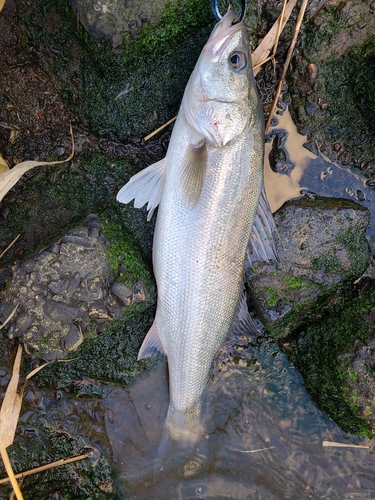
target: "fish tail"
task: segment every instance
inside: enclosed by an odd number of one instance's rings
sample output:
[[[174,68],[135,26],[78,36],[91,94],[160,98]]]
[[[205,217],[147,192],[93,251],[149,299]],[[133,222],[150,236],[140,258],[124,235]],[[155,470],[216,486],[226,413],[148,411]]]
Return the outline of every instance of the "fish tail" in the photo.
[[[199,416],[193,411],[191,412],[179,411],[171,403],[167,415],[163,432],[154,466],[154,482],[159,482],[165,477],[171,477],[179,478],[192,476],[202,472],[206,463],[205,440],[203,434],[203,429],[199,421]]]

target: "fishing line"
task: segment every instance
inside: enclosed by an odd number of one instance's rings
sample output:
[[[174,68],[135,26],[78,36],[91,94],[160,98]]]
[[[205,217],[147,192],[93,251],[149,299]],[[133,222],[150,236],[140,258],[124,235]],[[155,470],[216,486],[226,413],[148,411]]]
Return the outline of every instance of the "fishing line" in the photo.
[[[242,21],[244,19],[246,12],[247,7],[246,2],[246,0],[241,0],[241,13],[239,17],[233,21],[233,25],[238,23]],[[211,5],[213,13],[216,19],[219,21],[221,20],[223,16],[221,14],[219,10],[218,4],[218,0],[212,0]]]

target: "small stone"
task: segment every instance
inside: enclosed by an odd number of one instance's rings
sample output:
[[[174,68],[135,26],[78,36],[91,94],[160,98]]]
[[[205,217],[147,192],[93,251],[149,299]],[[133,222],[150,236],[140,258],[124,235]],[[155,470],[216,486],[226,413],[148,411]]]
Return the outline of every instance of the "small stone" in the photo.
[[[51,244],[50,250],[53,254],[57,255],[59,253],[59,249],[60,249],[59,245],[55,244],[53,244],[52,246]]]
[[[113,317],[109,312],[107,308],[100,304],[93,304],[89,307],[88,312],[88,314],[89,318],[97,320],[101,320],[112,321]]]
[[[31,288],[31,290],[37,293],[41,293],[43,290],[43,289],[42,285],[41,285],[37,283],[33,283],[30,288]]]
[[[316,80],[318,72],[318,67],[316,64],[312,63],[310,63],[307,67],[308,79],[309,77],[310,82],[314,82]]]
[[[143,301],[146,299],[146,291],[144,282],[142,280],[136,281],[138,282],[133,283],[133,301],[132,303]]]
[[[31,309],[35,307],[35,301],[33,299],[29,299],[25,302],[25,306],[27,309]]]
[[[117,282],[113,282],[111,289],[111,293],[115,296],[118,302],[123,306],[130,306],[132,302],[133,292],[130,288],[128,288],[125,284]]]
[[[320,109],[318,104],[314,103],[309,103],[305,105],[305,110],[307,115],[310,115],[314,113],[319,109]]]
[[[94,238],[97,239],[99,237],[100,233],[100,232],[99,228],[95,227],[91,228],[93,229],[90,229],[89,236],[90,238]]]
[[[71,252],[71,246],[67,244],[61,244],[60,249],[60,255],[65,256],[70,256]]]
[[[37,263],[35,260],[29,260],[25,262],[24,262],[22,266],[25,271],[28,272],[29,272],[33,271]]]
[[[65,339],[62,341],[63,347],[68,352],[76,350],[83,341],[84,337],[80,328],[77,328],[75,324],[71,325],[70,329]]]
[[[89,241],[87,239],[80,236],[68,235],[64,235],[62,239],[62,246],[65,244],[75,245],[79,245],[85,247],[90,247],[91,245]]]
[[[39,282],[41,278],[41,276],[39,272],[37,270],[36,272],[32,272],[30,275],[30,279],[35,282]]]
[[[77,317],[78,312],[78,308],[75,307],[63,302],[59,302],[52,300],[47,300],[43,306],[43,310],[46,315],[53,320],[68,324]]]
[[[62,295],[64,291],[64,284],[61,280],[57,280],[59,281],[56,281],[49,283],[48,287],[53,293],[58,295]]]
[[[304,147],[309,151],[318,156],[319,152],[318,146],[314,140],[312,140],[304,143],[303,146]]]
[[[23,335],[26,331],[30,328],[34,321],[34,316],[28,313],[24,312],[18,315],[16,321],[16,327],[19,333]]]
[[[70,277],[67,285],[66,290],[68,293],[72,293],[76,290],[80,283],[81,277],[80,273],[77,271]]]
[[[81,226],[68,230],[66,233],[66,235],[77,236],[85,238],[87,238],[88,234],[88,231],[87,227],[83,226]]]

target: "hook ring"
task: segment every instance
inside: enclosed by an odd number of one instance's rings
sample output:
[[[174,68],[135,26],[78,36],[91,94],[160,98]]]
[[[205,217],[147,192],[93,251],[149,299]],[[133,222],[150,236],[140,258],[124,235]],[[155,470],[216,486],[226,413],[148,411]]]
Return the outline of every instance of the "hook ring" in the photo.
[[[213,13],[218,22],[219,21],[221,20],[223,16],[221,14],[219,10],[218,4],[218,0],[212,0],[211,5]],[[239,17],[233,21],[233,25],[238,23],[242,21],[244,18],[246,14],[246,8],[247,8],[246,4],[246,0],[242,0],[241,3],[241,13]]]

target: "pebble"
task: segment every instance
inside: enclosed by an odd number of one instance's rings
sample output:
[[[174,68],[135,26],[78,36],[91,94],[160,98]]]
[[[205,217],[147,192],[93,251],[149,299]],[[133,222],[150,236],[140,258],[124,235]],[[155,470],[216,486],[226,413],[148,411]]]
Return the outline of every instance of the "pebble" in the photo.
[[[46,300],[43,307],[43,310],[46,315],[54,321],[70,324],[69,323],[77,317],[78,312],[78,308],[66,303],[62,302],[58,302],[54,300]]]
[[[76,325],[72,324],[67,335],[63,341],[63,347],[66,351],[70,352],[71,351],[75,351],[83,341],[84,337],[81,330]]]
[[[133,291],[124,284],[116,281],[112,284],[111,288],[111,292],[116,298],[119,303],[124,306],[130,306],[132,302],[133,295]]]

